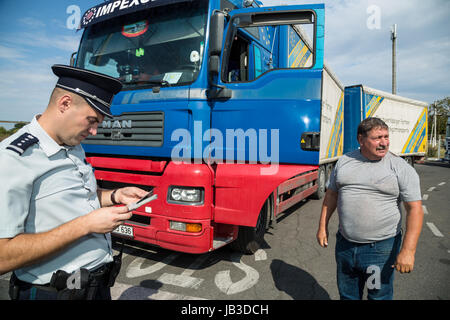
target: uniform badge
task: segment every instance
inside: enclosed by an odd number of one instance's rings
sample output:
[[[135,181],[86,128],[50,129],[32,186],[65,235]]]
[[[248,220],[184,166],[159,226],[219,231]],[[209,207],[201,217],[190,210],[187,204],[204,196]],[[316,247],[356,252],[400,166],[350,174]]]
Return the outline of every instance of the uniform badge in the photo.
[[[38,142],[39,141],[36,137],[29,133],[24,133],[16,139],[10,143],[10,144],[6,149],[12,150],[20,155],[22,155],[25,151],[27,149],[32,145]]]

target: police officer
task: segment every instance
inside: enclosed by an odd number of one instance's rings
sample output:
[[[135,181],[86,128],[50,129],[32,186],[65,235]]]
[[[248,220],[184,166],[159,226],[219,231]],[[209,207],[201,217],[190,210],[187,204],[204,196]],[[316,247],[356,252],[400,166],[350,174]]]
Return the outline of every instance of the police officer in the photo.
[[[51,69],[59,78],[44,114],[35,116],[31,123],[0,143],[0,275],[14,270],[10,283],[10,295],[12,299],[111,299],[110,288],[118,271],[114,266],[110,232],[132,216],[126,206],[112,206],[116,204],[128,204],[137,201],[148,193],[140,188],[130,187],[113,190],[104,190],[97,187],[92,167],[87,163],[84,152],[80,144],[88,135],[95,135],[99,124],[105,116],[111,116],[110,105],[115,94],[121,90],[122,85],[118,80],[96,72],[55,64]]]

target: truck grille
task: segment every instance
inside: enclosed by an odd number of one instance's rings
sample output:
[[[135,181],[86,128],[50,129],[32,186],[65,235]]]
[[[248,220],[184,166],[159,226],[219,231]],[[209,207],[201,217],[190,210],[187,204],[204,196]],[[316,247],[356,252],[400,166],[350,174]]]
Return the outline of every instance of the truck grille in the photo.
[[[107,118],[99,125],[96,136],[90,136],[83,141],[83,144],[112,145],[123,146],[134,146],[155,147],[159,147],[163,145],[164,127],[164,112],[143,112],[141,113],[124,113],[111,119]]]

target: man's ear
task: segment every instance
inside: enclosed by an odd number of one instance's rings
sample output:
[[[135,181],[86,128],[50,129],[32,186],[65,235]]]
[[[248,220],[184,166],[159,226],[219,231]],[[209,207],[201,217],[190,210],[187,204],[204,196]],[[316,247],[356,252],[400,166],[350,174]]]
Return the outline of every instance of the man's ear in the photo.
[[[58,100],[58,110],[62,113],[63,113],[69,110],[72,104],[73,100],[71,96],[67,94],[63,94]]]
[[[357,140],[360,145],[361,145],[362,140],[363,136],[360,134],[357,135]]]

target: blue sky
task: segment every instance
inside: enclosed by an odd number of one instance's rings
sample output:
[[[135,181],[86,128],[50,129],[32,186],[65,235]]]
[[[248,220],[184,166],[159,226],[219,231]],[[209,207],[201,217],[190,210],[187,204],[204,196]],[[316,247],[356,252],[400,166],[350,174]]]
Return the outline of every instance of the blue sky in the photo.
[[[20,1],[0,0],[0,120],[21,120],[30,121],[34,115],[42,112],[47,105],[49,96],[56,82],[56,78],[50,69],[51,65],[59,63],[64,64],[69,64],[71,53],[77,50],[82,33],[67,28],[67,20],[72,16],[66,12],[70,5],[77,5],[82,12],[97,4],[98,0],[69,1],[65,0],[54,1],[46,0],[33,1],[29,0]],[[11,127],[4,124],[0,124],[5,127]]]
[[[398,94],[404,96],[430,103],[450,95],[450,32],[450,1],[446,0],[327,0],[323,1],[283,0],[265,0],[266,5],[325,3],[326,13],[325,60],[344,85],[362,84],[385,91],[391,92],[391,52],[390,29],[392,24],[398,23],[398,42],[397,46],[398,66]],[[74,12],[71,6],[77,6],[83,14],[86,10],[103,1],[95,0],[83,0],[79,1],[63,0],[16,1],[8,0],[0,0],[0,120],[20,120],[29,121],[34,115],[43,111],[47,105],[48,98],[57,80],[50,68],[54,63],[69,64],[71,53],[77,50],[82,33],[69,28],[73,22]]]

